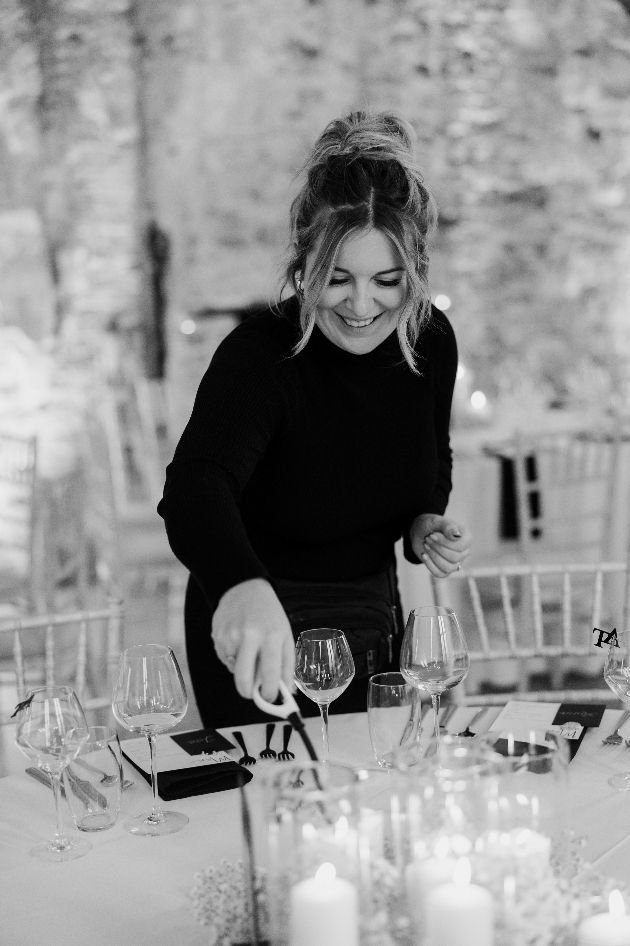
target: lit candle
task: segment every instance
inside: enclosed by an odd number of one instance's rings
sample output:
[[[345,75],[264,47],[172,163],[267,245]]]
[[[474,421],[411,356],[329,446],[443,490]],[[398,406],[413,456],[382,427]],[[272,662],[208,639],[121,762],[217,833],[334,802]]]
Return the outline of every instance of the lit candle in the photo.
[[[314,877],[306,879],[293,886],[290,899],[290,946],[358,946],[359,941],[358,900],[356,888],[350,881],[337,877],[334,866],[329,863],[323,863]]]
[[[365,808],[361,810],[359,821],[359,828],[368,845],[372,857],[382,857],[384,852],[384,836],[383,813],[369,808]]]
[[[489,891],[478,885],[470,883],[471,868],[469,859],[464,857],[458,860],[453,877],[453,882],[437,887],[428,893],[426,900],[426,946],[493,946],[493,902]]]
[[[486,847],[486,853],[493,857],[513,857],[520,862],[527,861],[530,866],[535,866],[538,870],[543,871],[548,867],[550,858],[551,842],[549,838],[538,832],[527,828],[515,828],[508,832],[492,832],[487,836]]]
[[[424,920],[426,909],[426,899],[429,892],[437,887],[451,882],[457,862],[453,857],[449,856],[451,845],[448,837],[444,836],[437,841],[434,856],[421,858],[420,848],[416,847],[414,861],[407,866],[406,873],[407,898],[409,914],[415,932],[419,937],[424,929]]]
[[[630,946],[630,917],[626,916],[623,898],[619,890],[613,890],[609,896],[609,912],[595,915],[584,920],[578,930],[578,946]]]

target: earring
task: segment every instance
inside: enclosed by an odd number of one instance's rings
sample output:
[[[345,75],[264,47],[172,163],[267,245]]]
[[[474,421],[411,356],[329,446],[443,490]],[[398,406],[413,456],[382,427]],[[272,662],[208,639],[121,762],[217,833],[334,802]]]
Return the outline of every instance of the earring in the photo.
[[[297,290],[299,295],[303,298],[304,296],[304,283],[302,278],[296,280]]]

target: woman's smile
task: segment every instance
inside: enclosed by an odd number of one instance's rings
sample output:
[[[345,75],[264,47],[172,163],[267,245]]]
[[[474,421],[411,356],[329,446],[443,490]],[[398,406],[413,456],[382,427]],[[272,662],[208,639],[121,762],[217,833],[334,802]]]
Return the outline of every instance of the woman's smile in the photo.
[[[404,268],[392,243],[381,231],[373,229],[349,234],[341,244],[332,274],[318,301],[316,316],[316,323],[322,333],[334,344],[354,354],[365,354],[375,349],[396,329],[402,304],[405,296],[406,278]],[[309,274],[309,263],[307,259],[306,278]]]

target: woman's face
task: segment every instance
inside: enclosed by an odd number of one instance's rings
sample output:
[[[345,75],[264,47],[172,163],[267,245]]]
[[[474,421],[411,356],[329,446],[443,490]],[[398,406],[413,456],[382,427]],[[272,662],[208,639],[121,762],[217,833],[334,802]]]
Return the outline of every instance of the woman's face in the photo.
[[[379,345],[395,330],[406,287],[406,275],[398,254],[388,238],[378,230],[372,229],[346,237],[341,245],[329,284],[322,293],[317,306],[316,323],[325,336],[333,343],[351,353],[359,355],[368,353]],[[310,267],[307,259],[305,276],[308,281]]]

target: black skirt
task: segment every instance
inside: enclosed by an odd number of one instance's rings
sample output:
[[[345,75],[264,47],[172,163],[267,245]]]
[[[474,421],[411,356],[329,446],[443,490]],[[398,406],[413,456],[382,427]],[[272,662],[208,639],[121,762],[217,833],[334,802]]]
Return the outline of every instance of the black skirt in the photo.
[[[213,609],[196,581],[191,575],[188,582],[185,604],[185,623],[187,658],[197,705],[204,726],[218,728],[270,721],[271,717],[259,710],[253,702],[240,696],[235,687],[232,674],[218,658],[211,637]],[[385,663],[375,668],[380,672],[399,670],[399,658],[404,622],[394,562],[387,569],[352,583],[330,583],[336,599],[351,584],[358,594],[386,596],[394,617],[395,631],[393,636],[390,661],[388,652]],[[367,707],[367,692],[369,675],[354,678],[346,690],[330,704],[330,713],[365,712]],[[316,716],[320,713],[317,705],[298,691],[296,698],[303,717]],[[279,580],[279,593],[282,601],[283,582]],[[313,585],[320,595],[322,584]],[[308,597],[308,583],[302,583]],[[332,625],[344,629],[341,621]],[[318,621],[310,626],[323,626]],[[292,623],[294,634],[298,628]],[[295,583],[291,583],[295,594]]]

